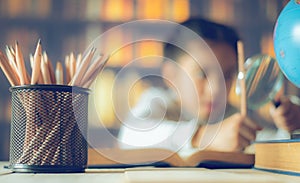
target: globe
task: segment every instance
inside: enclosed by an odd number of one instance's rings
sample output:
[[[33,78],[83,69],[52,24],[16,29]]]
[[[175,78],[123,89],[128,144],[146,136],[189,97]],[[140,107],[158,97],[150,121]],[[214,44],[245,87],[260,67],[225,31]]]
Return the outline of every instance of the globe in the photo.
[[[276,57],[279,66],[282,71],[289,81],[295,85],[300,89],[300,0],[290,0],[283,10],[281,12],[277,20],[274,30],[274,34],[273,38]]]

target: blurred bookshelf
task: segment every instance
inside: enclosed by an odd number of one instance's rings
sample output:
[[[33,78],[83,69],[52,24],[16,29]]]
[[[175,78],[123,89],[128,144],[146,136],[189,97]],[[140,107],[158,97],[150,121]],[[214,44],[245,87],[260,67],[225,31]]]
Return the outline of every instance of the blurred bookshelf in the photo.
[[[0,40],[0,48],[3,52],[5,45],[13,45],[17,39],[21,46],[25,59],[29,65],[29,54],[34,52],[37,40],[41,38],[43,46],[52,61],[63,60],[66,54],[72,52],[76,54],[81,53],[87,48],[92,41],[104,32],[115,26],[134,20],[147,19],[163,19],[180,23],[191,17],[203,17],[235,27],[244,41],[246,57],[262,52],[273,55],[272,33],[276,19],[287,0],[255,0],[251,1],[231,0],[222,1],[216,0],[92,0],[0,0],[0,25],[1,29]],[[94,93],[99,93],[99,96],[93,96],[90,103],[95,108],[91,110],[92,116],[90,120],[92,125],[101,119],[103,126],[113,129],[117,129],[121,122],[114,113],[118,109],[124,116],[128,111],[128,106],[134,106],[142,92],[150,86],[163,84],[160,80],[154,77],[147,78],[135,83],[131,89],[127,86],[139,78],[139,72],[160,73],[160,61],[148,59],[132,67],[128,73],[118,77],[118,72],[136,58],[154,55],[163,56],[163,46],[161,42],[145,41],[121,47],[111,58],[104,72],[100,75],[95,83],[95,88],[100,88]],[[0,76],[0,90],[1,94],[0,101],[0,123],[10,124],[10,98],[8,82],[1,71]],[[105,41],[108,51],[121,43],[125,39],[130,39],[130,36],[120,31],[112,37],[107,37]],[[111,98],[107,97],[113,91],[123,91],[130,90],[130,97],[127,93],[120,92]],[[2,152],[0,144],[0,160],[7,157],[7,145],[4,149],[6,152]],[[298,90],[287,84],[287,90],[298,94]],[[120,78],[115,86],[110,85],[116,78]],[[233,95],[233,100],[237,98]]]

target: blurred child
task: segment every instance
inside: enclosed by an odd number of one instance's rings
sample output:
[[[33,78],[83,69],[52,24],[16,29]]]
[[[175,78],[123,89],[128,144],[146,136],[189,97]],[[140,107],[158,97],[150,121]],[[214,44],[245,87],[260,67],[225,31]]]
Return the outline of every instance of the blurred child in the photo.
[[[183,147],[196,148],[200,148],[208,150],[225,151],[241,151],[255,140],[257,132],[264,127],[273,133],[270,136],[277,134],[276,128],[281,128],[287,131],[291,131],[300,128],[300,108],[296,105],[286,98],[282,98],[281,105],[277,108],[273,108],[272,116],[274,117],[274,122],[264,122],[261,120],[255,122],[250,119],[251,115],[247,116],[242,116],[238,110],[228,103],[227,97],[237,72],[237,42],[239,38],[236,32],[230,27],[202,19],[191,19],[181,24],[193,31],[203,39],[212,51],[211,53],[203,48],[203,43],[195,41],[191,41],[187,43],[186,47],[191,48],[189,54],[182,48],[167,43],[164,48],[164,52],[166,59],[162,66],[162,75],[166,82],[167,89],[159,88],[151,88],[142,96],[141,100],[131,113],[126,121],[124,121],[119,133],[120,146],[124,148],[150,148],[157,147],[178,150]],[[212,53],[215,55],[218,64],[222,72],[217,74],[217,70],[212,67],[218,67],[212,63]],[[201,62],[195,61],[195,56],[201,58]],[[180,32],[175,38],[180,38]],[[220,74],[223,78],[219,78]]]

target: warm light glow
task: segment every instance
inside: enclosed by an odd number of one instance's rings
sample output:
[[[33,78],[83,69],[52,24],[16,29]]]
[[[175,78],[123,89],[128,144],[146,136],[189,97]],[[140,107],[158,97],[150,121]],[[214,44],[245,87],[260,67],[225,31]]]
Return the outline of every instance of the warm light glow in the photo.
[[[104,20],[109,21],[124,21],[132,19],[134,11],[133,8],[133,1],[131,0],[105,0],[103,3],[103,7],[102,12],[103,10],[102,16]]]
[[[161,42],[149,41],[144,41],[136,44],[137,50],[136,54],[138,58],[139,57],[154,56],[163,56],[163,46]],[[157,66],[161,63],[160,60],[156,59],[145,59],[141,62],[142,66],[148,67],[152,67]]]
[[[39,1],[29,0],[8,0],[6,1],[1,3],[1,5],[5,6],[5,9],[7,9],[7,16],[12,18],[21,17],[28,17],[32,16],[35,18],[46,18],[51,12],[52,5],[52,1],[50,0]]]
[[[105,40],[106,44],[104,45],[105,47],[105,52],[108,53],[112,54],[112,55],[107,65],[112,66],[122,66],[123,64],[123,56],[121,51],[120,50],[121,45],[122,47],[123,36],[124,36],[121,31],[114,31],[113,34],[107,34],[110,35],[104,38],[106,38]]]
[[[225,23],[225,22],[229,23],[233,22],[234,16],[234,4],[233,0],[219,1],[221,0],[211,0],[210,3],[210,15],[211,19],[215,20],[216,21]]]
[[[16,17],[20,15],[21,15],[25,16],[23,15],[27,12],[25,12],[26,6],[28,4],[29,0],[10,0],[6,2],[7,4],[7,9],[9,10],[8,12],[10,17]]]
[[[267,35],[264,35],[261,40],[261,52],[262,54],[266,54],[271,56],[275,58],[275,53],[273,39],[272,33],[271,33]]]
[[[116,127],[117,121],[121,119],[125,119],[129,111],[129,107],[134,107],[140,99],[141,94],[144,92],[148,85],[142,80],[140,80],[139,74],[133,71],[126,73],[126,75],[116,81],[116,77],[114,72],[110,70],[104,70],[98,77],[95,83],[94,83],[95,89],[90,97],[89,104],[90,114],[91,126],[96,126],[100,119],[101,125],[108,127]],[[123,92],[117,92],[121,90]]]
[[[118,66],[122,66],[125,65],[131,61],[133,57],[133,45],[129,45],[127,46],[122,48],[113,54],[111,57],[112,60],[116,60],[115,61],[112,65]],[[120,65],[117,65],[118,64]]]
[[[94,104],[99,118],[104,126],[109,127],[113,126],[115,123],[115,117],[113,107],[113,101],[112,97],[113,89],[113,85],[115,76],[114,72],[113,72],[109,70],[104,70],[98,77],[95,84],[94,99]]]
[[[188,19],[190,14],[189,9],[189,0],[175,0],[171,1],[173,2],[172,6],[171,19],[178,22],[182,22]]]
[[[160,19],[165,18],[166,14],[164,13],[168,12],[166,10],[170,7],[166,6],[168,5],[168,1],[164,0],[138,0],[137,3],[137,18],[144,19]]]

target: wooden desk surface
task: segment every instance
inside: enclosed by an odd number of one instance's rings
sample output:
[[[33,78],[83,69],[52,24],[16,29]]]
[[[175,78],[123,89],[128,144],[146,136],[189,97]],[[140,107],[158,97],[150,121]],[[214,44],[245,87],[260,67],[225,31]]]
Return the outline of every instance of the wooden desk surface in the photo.
[[[153,168],[149,167],[125,169],[88,169],[85,173],[57,174],[43,174],[21,173],[14,173],[2,167],[8,163],[6,162],[0,162],[0,183],[6,183],[10,182],[31,183],[39,182],[48,183],[58,182],[69,183],[87,183],[85,182],[94,183],[104,182],[107,183],[120,183],[125,182],[132,183],[145,182],[143,183],[154,182],[170,182],[174,183],[181,182],[237,182],[241,183],[246,182],[252,183],[261,182],[291,182],[289,183],[300,182],[300,177],[277,174],[251,169],[226,169],[212,170],[200,168]]]

